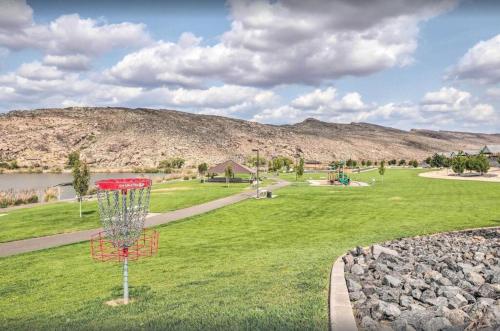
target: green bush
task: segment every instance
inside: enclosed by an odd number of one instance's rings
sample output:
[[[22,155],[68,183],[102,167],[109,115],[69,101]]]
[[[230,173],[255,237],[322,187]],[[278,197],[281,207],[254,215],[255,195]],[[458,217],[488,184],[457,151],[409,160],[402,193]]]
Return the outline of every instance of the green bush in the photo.
[[[183,176],[183,180],[189,180],[190,178],[190,177],[186,175],[187,176]]]

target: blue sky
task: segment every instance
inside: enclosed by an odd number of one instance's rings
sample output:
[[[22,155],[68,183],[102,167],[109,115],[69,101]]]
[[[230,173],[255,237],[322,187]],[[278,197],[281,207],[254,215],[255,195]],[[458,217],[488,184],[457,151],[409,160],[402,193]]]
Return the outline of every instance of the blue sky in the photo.
[[[235,0],[223,1],[140,1],[84,1],[1,0],[0,6],[0,112],[47,107],[100,106],[152,107],[234,117],[274,124],[294,123],[312,117],[331,122],[368,122],[405,129],[418,128],[488,132],[500,132],[500,6],[493,1],[411,0],[359,2],[343,0],[333,1],[314,0],[306,3],[294,0],[258,1]]]

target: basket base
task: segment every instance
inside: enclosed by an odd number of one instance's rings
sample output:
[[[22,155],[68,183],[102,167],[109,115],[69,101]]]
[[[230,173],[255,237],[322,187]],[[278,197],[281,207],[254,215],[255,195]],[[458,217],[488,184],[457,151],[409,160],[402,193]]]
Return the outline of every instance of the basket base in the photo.
[[[134,302],[136,300],[132,299],[128,299],[128,301],[126,304],[123,298],[119,298],[119,299],[110,300],[105,302],[105,304],[109,306],[114,307],[130,304]]]

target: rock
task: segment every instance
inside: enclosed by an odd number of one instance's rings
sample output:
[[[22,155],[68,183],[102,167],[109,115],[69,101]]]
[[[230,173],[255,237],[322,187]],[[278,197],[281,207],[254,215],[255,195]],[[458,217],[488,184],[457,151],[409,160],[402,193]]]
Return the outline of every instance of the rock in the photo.
[[[453,309],[461,308],[461,307],[465,306],[468,302],[466,298],[460,294],[458,294],[453,297],[449,298],[448,299],[448,308]]]
[[[401,331],[411,331],[416,330],[404,319],[399,318],[394,321],[391,326],[392,330]]]
[[[358,264],[354,264],[351,268],[350,272],[356,275],[360,275],[364,274],[364,270],[362,266]]]
[[[484,279],[479,273],[472,271],[465,273],[465,276],[468,281],[477,286],[483,285],[485,281]]]
[[[469,316],[463,311],[460,309],[449,309],[445,312],[444,312],[443,316],[449,320],[451,324],[455,326],[459,326],[463,325],[468,321],[470,320]]]
[[[383,282],[381,282],[385,285],[388,285],[394,288],[399,287],[401,284],[401,280],[398,278],[394,277],[390,275],[386,275],[385,277],[384,275]]]
[[[437,295],[442,296],[446,296],[444,297],[449,298],[453,297],[458,294],[461,293],[461,289],[459,287],[455,286],[443,286],[439,288],[437,292]]]
[[[448,278],[442,277],[441,278],[437,280],[437,282],[439,285],[446,286],[451,286],[452,284],[452,283]]]
[[[435,317],[431,319],[426,323],[425,324],[425,330],[428,331],[438,331],[445,330],[450,327],[452,326],[452,325],[449,320],[444,317]]]
[[[346,281],[347,287],[349,291],[349,292],[353,292],[360,291],[362,288],[362,286],[358,283],[355,281],[351,279],[347,279]]]
[[[375,331],[381,330],[380,329],[380,327],[378,323],[370,317],[368,316],[363,316],[360,325],[364,330]]]
[[[400,296],[400,302],[399,302],[402,307],[404,307],[409,308],[411,304],[412,305],[414,301],[413,298],[405,295],[401,295],[403,296]]]
[[[380,255],[382,253],[393,256],[399,256],[399,254],[397,251],[378,245],[373,245],[371,248],[371,252],[374,258],[377,259]]]
[[[412,289],[411,296],[414,298],[418,300],[420,300],[421,296],[422,296],[422,292],[418,289],[414,289],[413,291]]]
[[[490,284],[486,283],[482,285],[481,285],[477,291],[476,292],[477,295],[481,297],[496,299],[496,292],[495,287],[494,287]]]
[[[436,295],[435,292],[429,289],[423,292],[419,300],[425,303],[432,304],[434,303],[433,299],[436,299]]]
[[[429,288],[429,286],[424,280],[420,279],[416,279],[410,278],[407,282],[411,287],[415,289],[424,290]]]
[[[345,267],[349,272],[354,263],[354,259],[352,255],[351,254],[347,254],[342,258],[345,265]]]
[[[380,301],[378,305],[378,310],[382,315],[385,318],[389,320],[393,320],[397,318],[401,313],[401,311],[396,304],[389,303],[382,301]]]
[[[482,262],[485,258],[485,253],[479,252],[475,252],[474,255],[474,260],[478,262]]]
[[[349,292],[349,296],[352,302],[353,301],[366,300],[366,297],[364,293],[360,291]]]

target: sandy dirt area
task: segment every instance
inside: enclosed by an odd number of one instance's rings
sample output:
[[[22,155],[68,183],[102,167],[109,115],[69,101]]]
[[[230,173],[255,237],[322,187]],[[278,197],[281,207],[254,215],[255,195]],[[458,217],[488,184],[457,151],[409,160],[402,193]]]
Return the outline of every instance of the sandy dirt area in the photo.
[[[446,169],[442,169],[437,171],[433,171],[421,173],[420,172],[419,176],[428,178],[445,179],[458,180],[481,181],[496,182],[500,182],[500,168],[490,168],[487,174],[481,175],[474,173],[465,173],[461,176],[456,175],[452,170]]]

